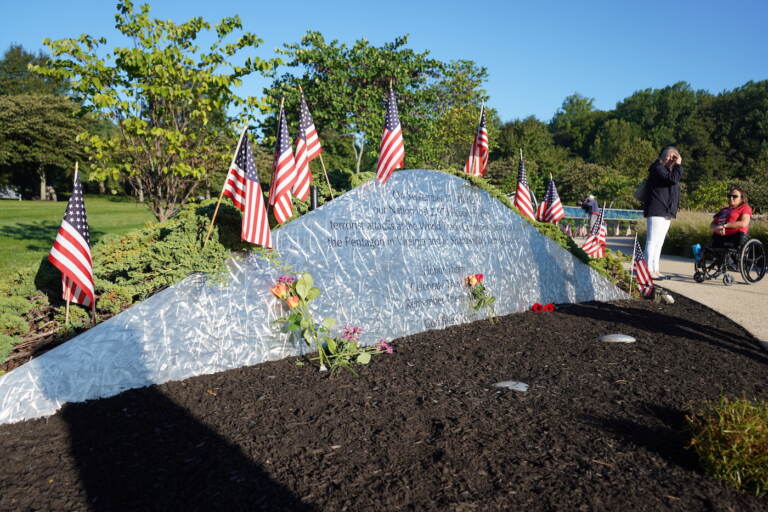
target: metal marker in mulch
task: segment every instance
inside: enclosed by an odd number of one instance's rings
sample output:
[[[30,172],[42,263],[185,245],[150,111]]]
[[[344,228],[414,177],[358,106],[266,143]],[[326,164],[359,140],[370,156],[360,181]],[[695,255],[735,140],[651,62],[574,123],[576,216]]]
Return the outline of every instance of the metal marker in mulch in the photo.
[[[515,391],[524,392],[528,392],[528,384],[521,382],[517,381],[513,381],[501,381],[493,384],[493,388],[505,389],[509,389]]]
[[[623,334],[617,334],[611,334],[600,336],[597,340],[602,342],[611,343],[632,343],[637,342],[635,338],[631,336]]]

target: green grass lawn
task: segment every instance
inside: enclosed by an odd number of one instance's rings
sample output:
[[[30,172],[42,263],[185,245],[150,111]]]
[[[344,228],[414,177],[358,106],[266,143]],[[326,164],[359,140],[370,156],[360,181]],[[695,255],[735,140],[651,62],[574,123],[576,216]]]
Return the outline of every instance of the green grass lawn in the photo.
[[[11,271],[29,266],[36,263],[49,252],[55,238],[67,205],[65,201],[52,202],[46,201],[21,201],[1,200],[0,205],[0,278]],[[85,200],[92,245],[105,235],[123,233],[142,226],[155,220],[147,205],[106,196],[86,196]]]

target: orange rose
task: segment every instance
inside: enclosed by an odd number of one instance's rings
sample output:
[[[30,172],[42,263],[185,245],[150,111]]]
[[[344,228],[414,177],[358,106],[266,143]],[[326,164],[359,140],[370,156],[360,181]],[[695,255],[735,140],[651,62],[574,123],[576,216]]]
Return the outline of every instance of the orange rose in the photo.
[[[288,290],[285,284],[281,283],[279,283],[272,288],[271,291],[277,298],[282,299],[287,295]]]
[[[287,304],[290,309],[293,309],[297,307],[299,303],[299,298],[296,296],[290,296],[286,301]]]
[[[475,286],[478,282],[478,280],[476,276],[474,275],[469,275],[471,276],[467,276],[466,281],[469,286]]]

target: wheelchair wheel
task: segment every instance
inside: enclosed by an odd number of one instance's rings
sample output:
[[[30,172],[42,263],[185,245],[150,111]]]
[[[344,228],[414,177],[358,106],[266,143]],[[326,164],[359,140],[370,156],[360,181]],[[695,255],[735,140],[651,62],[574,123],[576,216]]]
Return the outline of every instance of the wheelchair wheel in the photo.
[[[718,275],[720,270],[720,261],[717,253],[709,248],[705,247],[702,251],[700,258],[696,263],[695,266],[696,273],[694,275],[694,279],[696,274],[701,274],[700,281],[697,278],[697,282],[702,282],[706,280],[712,279]]]
[[[764,277],[766,270],[766,255],[764,246],[758,239],[749,239],[743,246],[740,252],[739,261],[741,274],[745,281],[749,283],[754,283],[759,281]]]
[[[698,283],[700,283],[704,281],[705,279],[705,275],[700,271],[696,271],[694,274],[693,279]]]
[[[723,276],[723,281],[724,285],[729,286],[731,286],[733,283],[733,278],[730,274],[726,273]]]

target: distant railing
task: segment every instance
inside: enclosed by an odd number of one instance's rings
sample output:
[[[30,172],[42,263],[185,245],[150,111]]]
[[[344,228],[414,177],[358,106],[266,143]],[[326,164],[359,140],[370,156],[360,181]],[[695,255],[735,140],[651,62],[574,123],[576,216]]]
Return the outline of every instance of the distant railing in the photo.
[[[643,210],[614,209],[606,208],[604,211],[604,220],[624,220],[629,221],[639,219],[643,217]],[[565,217],[571,219],[585,219],[589,216],[580,206],[564,206]]]

